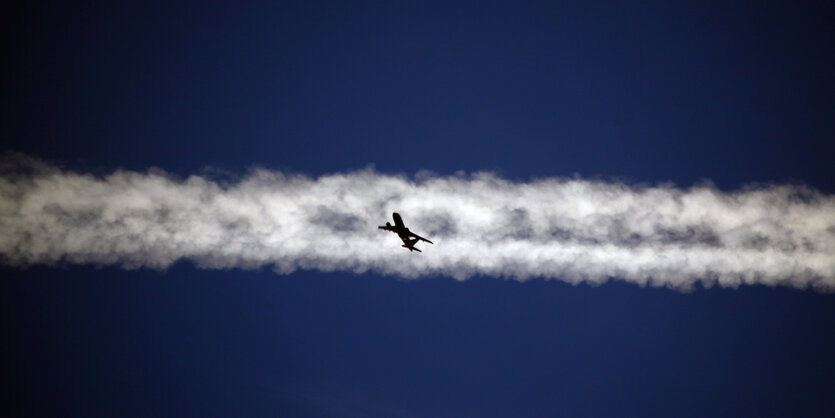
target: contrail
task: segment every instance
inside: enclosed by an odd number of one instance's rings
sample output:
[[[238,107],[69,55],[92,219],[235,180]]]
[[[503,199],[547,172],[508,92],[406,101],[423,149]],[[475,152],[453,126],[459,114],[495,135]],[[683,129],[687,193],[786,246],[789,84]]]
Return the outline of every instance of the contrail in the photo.
[[[189,260],[202,268],[258,268],[269,265],[282,274],[300,270],[371,272],[408,278],[442,275],[462,280],[478,275],[518,279],[547,278],[572,282],[602,283],[613,278],[640,284],[687,290],[699,281],[706,286],[736,287],[742,284],[782,285],[826,291],[835,290],[835,197],[803,185],[752,186],[726,193],[707,183],[683,189],[668,184],[651,186],[566,178],[546,178],[525,182],[508,181],[489,173],[443,176],[422,173],[413,178],[382,174],[369,170],[313,178],[259,169],[234,182],[221,182],[197,175],[181,179],[157,169],[141,172],[119,170],[103,176],[73,172],[18,154],[3,158],[0,170],[0,261],[11,266],[70,264],[120,265],[126,268],[164,268],[179,260]],[[436,245],[422,245],[422,255],[404,250],[396,236],[376,229],[398,211],[412,230],[434,241]]]

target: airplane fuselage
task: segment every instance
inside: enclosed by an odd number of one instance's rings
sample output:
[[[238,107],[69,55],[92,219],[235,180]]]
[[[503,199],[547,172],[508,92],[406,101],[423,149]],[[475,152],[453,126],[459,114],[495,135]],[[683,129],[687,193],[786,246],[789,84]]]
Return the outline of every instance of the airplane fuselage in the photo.
[[[377,228],[396,233],[403,243],[402,247],[409,249],[411,251],[415,251],[422,252],[414,246],[418,241],[422,240],[431,244],[432,242],[413,233],[405,226],[402,219],[399,214],[395,212],[393,215],[395,226],[387,222],[385,226],[381,226]]]

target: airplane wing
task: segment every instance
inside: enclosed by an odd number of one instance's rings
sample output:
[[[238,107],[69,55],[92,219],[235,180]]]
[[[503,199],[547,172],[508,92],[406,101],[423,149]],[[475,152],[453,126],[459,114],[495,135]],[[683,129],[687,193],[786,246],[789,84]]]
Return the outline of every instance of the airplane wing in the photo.
[[[416,234],[410,232],[410,235],[413,237],[431,244],[433,244],[433,242],[429,240],[419,236]]]
[[[388,231],[395,232],[395,228],[391,226],[385,225],[387,226],[378,226],[378,229],[380,229]]]

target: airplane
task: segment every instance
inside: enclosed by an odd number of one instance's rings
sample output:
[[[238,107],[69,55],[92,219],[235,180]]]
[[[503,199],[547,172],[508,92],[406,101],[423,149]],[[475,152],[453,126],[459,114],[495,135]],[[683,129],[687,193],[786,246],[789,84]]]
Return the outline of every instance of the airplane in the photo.
[[[409,249],[410,251],[415,251],[422,252],[414,246],[420,240],[433,244],[432,241],[428,240],[413,233],[407,228],[405,226],[399,214],[395,212],[393,216],[395,223],[394,227],[387,221],[385,226],[378,226],[379,229],[393,232],[397,234],[404,243],[403,247]]]

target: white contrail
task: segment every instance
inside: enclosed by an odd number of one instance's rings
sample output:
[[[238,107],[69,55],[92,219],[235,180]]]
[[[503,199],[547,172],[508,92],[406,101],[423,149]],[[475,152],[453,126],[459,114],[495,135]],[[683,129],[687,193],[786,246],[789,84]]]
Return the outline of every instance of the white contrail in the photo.
[[[184,258],[203,268],[257,268],[267,265],[284,274],[300,269],[372,272],[409,278],[441,274],[461,279],[479,275],[525,279],[538,277],[599,284],[613,277],[636,283],[687,289],[697,282],[733,287],[743,284],[784,285],[828,291],[835,290],[835,197],[798,184],[759,186],[725,193],[708,184],[682,189],[670,185],[648,186],[564,178],[546,178],[524,183],[504,180],[488,173],[444,177],[424,174],[411,178],[377,173],[371,170],[312,178],[259,169],[229,185],[195,175],[181,180],[156,169],[146,172],[120,171],[104,176],[73,173],[18,154],[4,158],[0,175],[0,261],[11,266],[70,263],[115,264],[130,268],[164,268]],[[389,220],[393,211],[401,213],[410,229],[434,241],[436,245],[420,244],[423,254],[406,252],[395,235],[375,228]]]

